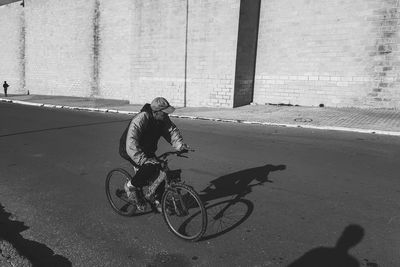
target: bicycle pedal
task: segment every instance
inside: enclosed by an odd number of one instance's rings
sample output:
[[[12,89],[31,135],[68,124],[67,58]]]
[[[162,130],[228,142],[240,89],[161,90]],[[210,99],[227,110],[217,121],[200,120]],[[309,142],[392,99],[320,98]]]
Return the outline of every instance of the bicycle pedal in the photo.
[[[145,211],[146,207],[145,205],[141,205],[137,204],[136,207],[138,211],[143,212]]]

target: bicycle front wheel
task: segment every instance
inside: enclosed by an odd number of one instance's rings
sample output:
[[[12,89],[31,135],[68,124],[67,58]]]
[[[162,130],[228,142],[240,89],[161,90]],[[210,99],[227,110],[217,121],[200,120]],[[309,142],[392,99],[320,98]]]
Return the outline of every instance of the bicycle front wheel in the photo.
[[[176,236],[189,241],[195,241],[200,239],[206,231],[207,223],[207,216],[205,208],[199,196],[191,187],[181,184],[177,184],[165,191],[161,200],[163,217],[169,228]]]
[[[106,178],[105,185],[105,189],[108,201],[115,212],[121,215],[126,216],[130,216],[134,214],[137,210],[137,206],[129,201],[125,191],[124,186],[131,178],[130,174],[124,169],[118,168],[119,169],[114,169],[109,172]]]

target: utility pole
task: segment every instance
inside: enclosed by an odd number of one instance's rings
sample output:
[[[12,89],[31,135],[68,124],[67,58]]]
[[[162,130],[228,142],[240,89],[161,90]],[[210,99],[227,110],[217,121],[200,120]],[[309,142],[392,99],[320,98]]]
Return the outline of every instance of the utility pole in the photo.
[[[185,57],[184,76],[184,107],[188,106],[187,105],[187,70],[188,52],[188,22],[189,4],[189,0],[187,0],[186,3],[186,20],[185,39]]]

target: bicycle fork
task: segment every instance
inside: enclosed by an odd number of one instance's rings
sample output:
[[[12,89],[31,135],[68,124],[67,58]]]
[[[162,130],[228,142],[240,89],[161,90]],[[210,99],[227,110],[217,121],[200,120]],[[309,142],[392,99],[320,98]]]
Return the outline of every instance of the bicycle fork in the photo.
[[[177,191],[174,192],[176,193],[172,195],[172,201],[174,206],[174,210],[175,210],[177,215],[179,216],[188,214],[188,210],[182,198],[182,195]],[[179,206],[178,204],[179,202]]]

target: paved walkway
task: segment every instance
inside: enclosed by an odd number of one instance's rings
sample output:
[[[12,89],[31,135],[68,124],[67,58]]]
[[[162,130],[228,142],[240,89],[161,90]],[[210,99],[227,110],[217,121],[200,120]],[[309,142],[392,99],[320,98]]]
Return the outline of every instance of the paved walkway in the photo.
[[[257,124],[320,129],[382,134],[389,135],[400,136],[400,110],[388,109],[370,109],[348,108],[312,107],[287,106],[279,105],[249,105],[237,108],[195,108],[191,107],[181,108],[177,108],[172,117],[221,121],[241,123],[252,123]],[[12,102],[19,104],[42,106],[56,108],[62,108],[86,110],[102,112],[115,112],[129,114],[133,114],[139,111],[142,105],[137,105],[129,104],[128,101],[103,99],[57,96],[31,95],[10,95],[6,98],[0,94],[0,101]]]

